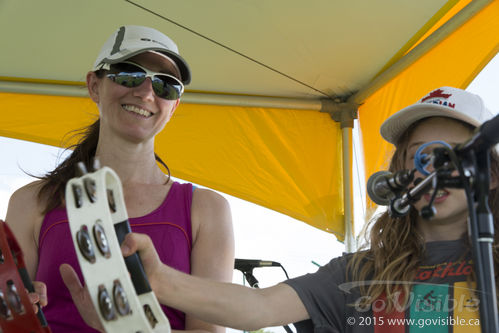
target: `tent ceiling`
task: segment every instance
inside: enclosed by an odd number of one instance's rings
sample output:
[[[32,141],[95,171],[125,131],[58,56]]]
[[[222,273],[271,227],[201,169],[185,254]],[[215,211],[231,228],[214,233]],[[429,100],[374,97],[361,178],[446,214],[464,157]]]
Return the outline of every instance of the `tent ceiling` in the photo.
[[[214,1],[122,0],[92,0],[82,1],[70,0],[30,1],[2,0],[0,4],[0,44],[5,52],[0,53],[0,76],[78,82],[84,82],[86,72],[92,65],[97,51],[105,40],[119,25],[128,24],[148,25],[165,32],[179,44],[180,51],[192,67],[193,79],[188,91],[304,98],[348,95],[366,85],[387,63],[448,1],[442,0],[411,0],[299,1],[280,0],[266,1],[245,1],[223,0]]]
[[[286,214],[343,238],[350,224],[349,190],[350,131],[320,111],[323,96],[342,97],[326,103],[334,110],[354,111],[359,103],[359,121],[363,139],[366,174],[382,169],[391,146],[381,141],[377,128],[388,115],[409,104],[431,89],[444,85],[464,88],[499,49],[499,2],[490,0],[403,0],[299,1],[295,0],[249,1],[227,0],[212,1],[126,0],[49,0],[0,0],[0,104],[1,108],[0,135],[59,146],[66,132],[85,125],[94,119],[98,109],[88,98],[74,97],[86,95],[84,81],[98,50],[108,36],[120,25],[131,24],[151,26],[166,33],[177,42],[193,73],[193,80],[172,120],[156,140],[156,152],[166,160],[174,176],[216,189]]]

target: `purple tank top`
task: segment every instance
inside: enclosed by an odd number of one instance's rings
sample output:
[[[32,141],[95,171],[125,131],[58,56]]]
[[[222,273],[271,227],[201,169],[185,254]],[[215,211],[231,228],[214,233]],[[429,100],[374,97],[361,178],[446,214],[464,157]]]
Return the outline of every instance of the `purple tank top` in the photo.
[[[57,208],[47,213],[43,221],[40,232],[38,253],[39,257],[38,268],[35,280],[44,282],[47,286],[48,305],[42,309],[53,333],[66,332],[97,332],[86,325],[81,318],[59,273],[59,266],[63,263],[70,264],[78,274],[83,285],[83,279],[71,238],[67,215],[65,208]],[[182,184],[174,182],[163,203],[151,213],[142,217],[129,219],[132,231],[147,234],[152,240],[162,262],[181,271],[190,274],[190,259],[192,239],[191,220],[191,207],[193,188],[191,183]],[[164,312],[168,318],[172,329],[185,329],[185,314],[177,310],[162,305]]]

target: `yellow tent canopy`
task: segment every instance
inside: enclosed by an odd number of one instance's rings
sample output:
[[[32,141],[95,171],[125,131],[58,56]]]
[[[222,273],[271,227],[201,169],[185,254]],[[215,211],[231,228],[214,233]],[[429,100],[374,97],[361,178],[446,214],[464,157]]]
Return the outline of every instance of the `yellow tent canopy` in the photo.
[[[495,1],[396,0],[343,2],[278,0],[262,2],[153,0],[149,1],[112,0],[100,1],[55,0],[50,2],[6,0],[0,3],[0,46],[0,106],[1,110],[0,135],[57,146],[64,145],[65,134],[94,121],[99,112],[86,95],[84,79],[102,43],[120,25],[131,24],[147,25],[163,31],[178,43],[181,53],[191,66],[193,80],[173,118],[157,140],[157,153],[167,162],[174,176],[213,188],[286,214],[320,229],[333,233],[341,240],[351,234],[352,212],[351,158],[351,125],[358,112],[363,145],[366,176],[384,167],[390,147],[378,135],[379,125],[388,115],[409,104],[431,89],[444,85],[465,88],[497,51],[499,43],[499,4]]]

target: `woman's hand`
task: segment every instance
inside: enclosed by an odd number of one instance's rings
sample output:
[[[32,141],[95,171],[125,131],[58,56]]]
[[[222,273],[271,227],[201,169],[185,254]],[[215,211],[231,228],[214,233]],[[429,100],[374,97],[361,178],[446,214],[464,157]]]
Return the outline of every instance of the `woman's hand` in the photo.
[[[61,276],[72,297],[73,301],[86,324],[95,329],[101,332],[106,332],[102,326],[95,308],[94,307],[91,297],[86,287],[83,287],[74,269],[69,264],[62,264],[59,268]]]
[[[69,291],[75,305],[86,324],[95,329],[104,332],[104,329],[100,321],[90,295],[86,287],[82,286],[78,276],[72,267],[67,264],[62,264],[59,269],[62,278]],[[124,256],[128,256],[138,251],[140,255],[144,268],[150,283],[153,290],[159,283],[153,278],[160,275],[159,269],[162,265],[150,239],[147,235],[137,234],[128,234],[123,242],[121,249]],[[44,298],[44,304],[46,304],[46,292],[44,293],[32,295],[33,299],[40,299]]]
[[[34,292],[29,292],[28,295],[30,301],[33,305],[34,312],[37,313],[39,308],[39,307],[43,307],[47,305],[47,291],[45,283],[38,281],[33,281]]]
[[[152,290],[156,293],[159,291],[158,289],[161,284],[159,281],[163,278],[162,273],[163,264],[160,260],[152,241],[148,235],[136,233],[128,233],[125,237],[121,245],[121,250],[124,257],[127,257],[137,252],[140,257],[143,267]]]

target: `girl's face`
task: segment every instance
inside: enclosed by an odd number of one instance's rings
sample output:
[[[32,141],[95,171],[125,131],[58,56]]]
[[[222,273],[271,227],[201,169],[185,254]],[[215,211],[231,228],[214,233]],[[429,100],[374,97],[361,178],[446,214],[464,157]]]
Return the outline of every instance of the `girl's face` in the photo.
[[[159,97],[154,93],[150,77],[138,87],[128,88],[113,82],[108,77],[97,78],[94,73],[88,73],[87,82],[92,99],[96,102],[100,110],[101,126],[101,134],[103,138],[110,136],[117,135],[133,142],[143,142],[151,139],[162,130],[171,117],[180,100],[167,100]],[[127,60],[138,64],[152,71],[170,74],[178,77],[178,73],[170,61],[158,54],[145,52]]]
[[[452,146],[465,141],[471,136],[472,130],[466,125],[458,121],[449,118],[439,117],[435,117],[424,120],[415,127],[409,137],[405,162],[406,169],[414,169],[414,156],[418,148],[423,144],[432,141],[444,141]],[[463,189],[448,189],[444,188],[438,190],[436,198],[433,205],[436,210],[436,215],[430,220],[419,219],[418,222],[419,227],[430,227],[446,225],[453,225],[457,234],[466,232],[466,223],[468,214],[466,197]],[[430,202],[431,192],[423,196],[420,200],[412,205],[419,211]],[[433,150],[431,146],[424,152],[429,153]],[[418,171],[414,178],[423,177]],[[431,165],[427,170],[432,171]]]

